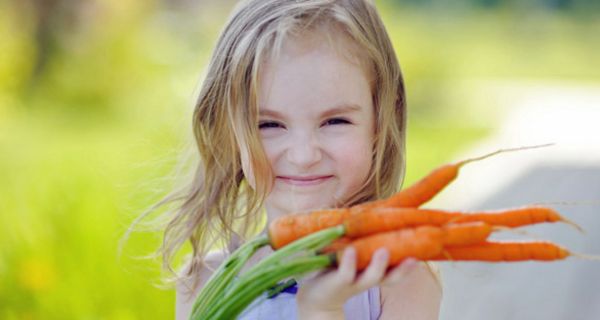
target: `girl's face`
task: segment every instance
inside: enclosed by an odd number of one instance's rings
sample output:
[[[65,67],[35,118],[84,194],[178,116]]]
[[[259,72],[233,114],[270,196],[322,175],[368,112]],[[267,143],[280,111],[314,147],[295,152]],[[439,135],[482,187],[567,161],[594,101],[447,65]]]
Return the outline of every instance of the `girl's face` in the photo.
[[[278,59],[267,63],[260,74],[259,93],[259,130],[263,146],[271,166],[274,178],[271,190],[266,200],[266,208],[270,218],[296,212],[332,207],[348,198],[360,189],[367,178],[371,168],[374,131],[374,110],[371,91],[365,68],[341,55],[343,47],[335,49],[323,38],[316,36],[305,36],[287,41],[284,45]]]

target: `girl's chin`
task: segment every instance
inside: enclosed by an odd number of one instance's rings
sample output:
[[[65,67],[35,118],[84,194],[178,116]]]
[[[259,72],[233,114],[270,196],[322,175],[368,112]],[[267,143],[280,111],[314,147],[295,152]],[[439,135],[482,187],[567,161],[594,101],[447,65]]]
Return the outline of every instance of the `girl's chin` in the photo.
[[[338,204],[338,196],[345,193],[336,186],[314,190],[310,190],[304,189],[297,192],[290,192],[289,190],[275,187],[268,196],[265,203],[270,215],[275,215],[280,216],[295,213],[324,209],[333,208]]]
[[[325,201],[318,199],[304,199],[301,201],[279,201],[276,203],[271,203],[270,207],[280,213],[277,215],[284,215],[303,212],[312,211],[321,209],[325,209],[335,207],[335,201]]]

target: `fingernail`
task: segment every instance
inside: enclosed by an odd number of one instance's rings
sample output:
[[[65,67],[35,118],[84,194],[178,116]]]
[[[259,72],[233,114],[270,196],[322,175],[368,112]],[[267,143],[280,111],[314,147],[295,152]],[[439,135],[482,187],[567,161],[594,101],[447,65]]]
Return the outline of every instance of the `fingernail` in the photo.
[[[352,247],[347,247],[345,251],[345,256],[349,259],[354,259],[355,257],[356,252],[354,248]]]
[[[403,262],[403,266],[404,272],[405,274],[410,273],[416,266],[418,262],[416,259],[412,258],[408,258]]]
[[[378,249],[378,254],[381,260],[387,260],[389,257],[389,251],[385,248],[380,248],[382,249]]]

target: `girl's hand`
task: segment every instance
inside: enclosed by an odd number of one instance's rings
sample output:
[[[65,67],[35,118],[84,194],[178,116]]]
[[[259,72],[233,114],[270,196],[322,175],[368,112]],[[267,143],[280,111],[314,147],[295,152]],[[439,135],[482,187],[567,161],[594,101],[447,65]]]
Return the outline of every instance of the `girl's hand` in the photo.
[[[389,254],[386,249],[380,249],[375,252],[368,267],[356,277],[356,253],[354,248],[348,247],[345,251],[337,269],[330,269],[322,272],[311,278],[302,281],[296,298],[300,319],[344,319],[343,305],[351,297],[376,285],[389,285],[397,283],[413,270],[417,263],[415,259],[408,259],[387,273]]]

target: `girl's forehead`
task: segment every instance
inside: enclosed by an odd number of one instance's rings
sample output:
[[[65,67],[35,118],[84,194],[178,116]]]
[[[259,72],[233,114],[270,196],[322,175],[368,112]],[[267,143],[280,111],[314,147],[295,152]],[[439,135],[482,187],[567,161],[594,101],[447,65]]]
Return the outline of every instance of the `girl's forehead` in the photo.
[[[325,26],[298,33],[289,33],[279,42],[278,48],[273,48],[267,56],[266,64],[273,63],[282,58],[296,57],[317,52],[333,54],[337,55],[337,59],[344,59],[349,63],[365,67],[367,58],[363,48],[362,48],[347,34],[340,29],[332,26]]]
[[[325,109],[348,105],[356,105],[370,108],[372,101],[371,89],[368,77],[361,65],[347,59],[326,42],[309,39],[302,39],[297,42],[291,42],[283,48],[278,58],[267,62],[264,66],[259,82],[259,109],[279,110],[287,112],[313,111],[319,113]]]
[[[365,58],[360,59],[356,49],[357,45],[352,43],[348,36],[334,35],[335,39],[330,35],[324,33],[306,32],[301,34],[290,36],[283,41],[276,54],[263,61],[259,69],[258,87],[259,106],[284,100],[297,99],[298,103],[313,100],[330,100],[334,104],[339,104],[343,95],[346,103],[350,100],[361,100],[357,96],[367,91],[371,92],[372,73],[370,69],[366,67]],[[353,101],[357,104],[362,101]]]

